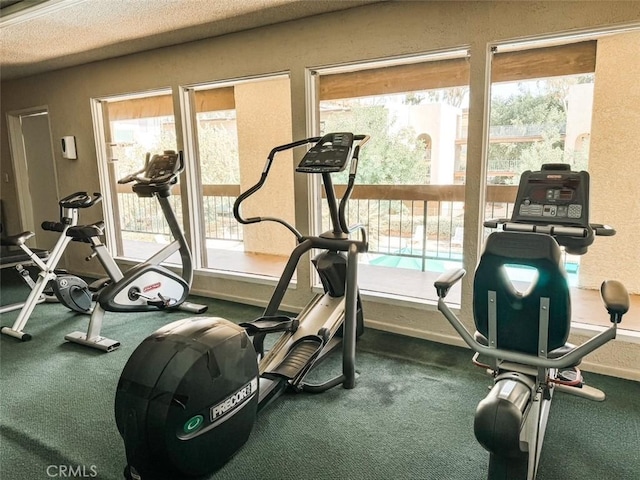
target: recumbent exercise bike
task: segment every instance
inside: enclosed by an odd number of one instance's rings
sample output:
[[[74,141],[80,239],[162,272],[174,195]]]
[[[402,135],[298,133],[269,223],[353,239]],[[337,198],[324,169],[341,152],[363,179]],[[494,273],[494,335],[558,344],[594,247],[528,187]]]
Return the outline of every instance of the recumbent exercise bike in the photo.
[[[451,287],[465,275],[465,269],[454,269],[444,272],[434,283],[439,297],[438,308],[468,345],[475,351],[474,363],[487,368],[494,376],[494,385],[487,397],[479,403],[475,414],[474,431],[478,442],[490,453],[488,476],[490,480],[535,479],[552,399],[555,389],[595,400],[604,400],[604,393],[584,384],[577,366],[583,357],[615,338],[617,326],[629,307],[629,297],[624,285],[611,279],[602,283],[601,297],[610,316],[611,326],[578,347],[567,343],[571,320],[570,294],[560,246],[564,246],[567,253],[582,256],[594,240],[594,235],[610,236],[616,233],[610,226],[589,223],[589,173],[571,171],[567,164],[545,164],[539,172],[526,171],[522,174],[511,220],[488,220],[484,227],[502,230],[490,233],[475,273],[473,291],[473,310],[476,332],[473,336],[444,302]],[[506,266],[520,266],[536,268],[537,276],[525,291],[518,291],[508,276]]]
[[[349,389],[355,386],[355,340],[364,330],[362,309],[357,286],[357,256],[367,250],[366,232],[361,225],[349,226],[345,214],[356,176],[359,151],[370,137],[348,133],[335,133],[321,137],[308,138],[272,149],[258,183],[239,196],[234,205],[234,215],[241,224],[250,224],[267,221],[280,223],[296,236],[297,242],[262,317],[250,322],[237,325],[221,318],[196,318],[181,320],[165,326],[143,341],[127,362],[119,380],[115,400],[115,416],[118,429],[124,441],[128,464],[125,469],[125,478],[139,480],[173,479],[207,474],[220,468],[246,441],[256,420],[256,413],[285,390],[313,392],[321,392],[339,385]],[[295,170],[300,173],[321,175],[329,208],[332,229],[317,236],[305,236],[285,220],[273,217],[243,217],[240,205],[263,186],[277,153],[314,143]],[[313,249],[323,250],[312,260],[324,288],[295,318],[279,315],[279,308],[300,259]],[[305,381],[307,374],[330,351],[342,344],[342,373],[320,384],[311,384]],[[331,175],[348,167],[349,173],[348,186],[339,204],[336,198]],[[279,338],[267,352],[264,347],[265,336],[270,333],[280,334]],[[360,232],[360,239],[350,239],[352,232]]]

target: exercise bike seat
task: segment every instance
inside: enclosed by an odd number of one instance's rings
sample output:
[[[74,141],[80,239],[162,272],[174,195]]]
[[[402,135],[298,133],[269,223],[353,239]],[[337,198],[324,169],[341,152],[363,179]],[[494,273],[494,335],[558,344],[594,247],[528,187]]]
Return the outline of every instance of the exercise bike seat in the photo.
[[[29,239],[33,237],[35,233],[30,231],[26,231],[15,235],[8,236],[4,236],[0,238],[0,246],[18,246],[22,245]]]
[[[102,236],[104,233],[105,225],[103,221],[99,221],[93,224],[73,226],[68,228],[66,235],[77,241],[88,241],[90,238]]]
[[[541,353],[550,358],[555,358],[571,350],[574,346],[566,343],[569,334],[571,318],[571,305],[569,288],[565,271],[562,264],[560,247],[553,237],[539,233],[501,231],[492,233],[488,238],[475,274],[473,292],[473,310],[477,339],[484,339],[483,343],[488,345],[491,337],[490,324],[495,325],[495,347],[537,356]],[[525,291],[519,291],[509,278],[506,267],[511,265],[535,268],[537,275]],[[548,315],[548,331],[545,352],[539,352],[540,316]],[[543,299],[548,306],[543,306]]]

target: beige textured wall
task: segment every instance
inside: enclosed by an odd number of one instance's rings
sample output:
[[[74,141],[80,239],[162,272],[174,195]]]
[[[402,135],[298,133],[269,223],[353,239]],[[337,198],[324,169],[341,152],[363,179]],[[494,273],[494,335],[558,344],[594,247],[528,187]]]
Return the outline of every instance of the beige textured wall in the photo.
[[[617,233],[615,237],[597,239],[581,263],[580,285],[590,288],[598,288],[603,279],[603,275],[622,281],[631,292],[640,293],[640,249],[638,238],[640,226],[640,32],[615,35],[598,40],[589,171],[591,175],[591,203],[590,217],[593,222],[606,223],[616,228]]]
[[[305,68],[462,47],[470,49],[470,101],[465,220],[465,265],[470,272],[477,262],[484,174],[483,157],[483,125],[487,100],[486,83],[488,76],[488,43],[640,22],[640,3],[635,1],[619,2],[444,2],[387,2],[252,30],[244,32],[94,63],[13,81],[1,82],[0,157],[2,171],[9,174],[10,183],[2,183],[1,197],[10,205],[15,203],[15,191],[7,141],[5,112],[38,105],[48,105],[53,139],[66,135],[76,135],[79,160],[59,163],[59,192],[69,191],[81,185],[90,191],[99,189],[95,148],[90,110],[90,98],[167,87],[177,90],[178,86],[289,70],[291,81],[292,138],[303,138],[306,134],[306,115]],[[379,328],[451,343],[460,343],[457,335],[433,305],[406,306],[367,301],[364,308],[368,322]],[[196,275],[195,291],[226,298],[257,303],[267,302],[272,286],[224,278]],[[589,365],[589,369],[640,379],[639,344],[618,340],[601,350],[595,363]],[[289,291],[285,299],[285,308],[300,308],[309,298],[311,281],[308,263],[302,262],[298,272],[297,287]],[[297,227],[308,232],[309,215],[307,211],[308,183],[298,175],[294,180]],[[463,280],[461,315],[467,324],[471,324],[471,274]],[[81,255],[72,252],[67,268],[84,271],[88,268]],[[183,147],[182,136],[178,133],[178,146]],[[180,119],[177,115],[177,131],[181,132]]]
[[[291,105],[290,83],[287,77],[239,84],[235,86],[235,101],[237,117],[241,191],[245,191],[257,183],[263,170],[268,154],[273,147],[291,142]],[[295,222],[292,153],[289,151],[276,155],[265,186],[243,204],[243,213],[244,217],[265,216],[273,216],[281,218],[292,224]],[[295,245],[295,237],[281,225],[269,222],[247,226],[243,230],[245,252],[260,253],[288,256]]]

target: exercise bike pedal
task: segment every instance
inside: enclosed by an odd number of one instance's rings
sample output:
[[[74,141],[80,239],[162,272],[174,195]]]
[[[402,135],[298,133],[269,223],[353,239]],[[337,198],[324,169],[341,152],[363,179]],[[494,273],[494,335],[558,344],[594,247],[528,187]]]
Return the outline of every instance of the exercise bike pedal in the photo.
[[[200,314],[204,313],[208,310],[208,306],[185,301],[174,308],[183,311],[196,314]]]
[[[580,385],[576,386],[572,386],[560,384],[556,384],[554,388],[561,392],[566,393],[588,399],[594,401],[604,401],[606,397],[605,393],[598,389],[585,384]]]
[[[104,277],[99,279],[98,279],[89,284],[88,287],[89,291],[94,292],[98,292],[109,284],[111,283],[111,279],[108,277]]]

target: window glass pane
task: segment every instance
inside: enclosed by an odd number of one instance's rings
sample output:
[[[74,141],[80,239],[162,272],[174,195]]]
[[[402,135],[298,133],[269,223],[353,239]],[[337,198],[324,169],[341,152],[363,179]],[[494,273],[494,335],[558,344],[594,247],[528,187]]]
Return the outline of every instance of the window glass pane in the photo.
[[[587,170],[590,175],[590,222],[610,224],[619,230],[615,237],[598,237],[585,255],[564,255],[565,267],[572,290],[574,308],[573,321],[605,325],[609,323],[607,312],[583,306],[600,304],[598,288],[605,278],[622,279],[632,293],[639,290],[640,259],[637,248],[632,247],[634,233],[627,230],[629,215],[620,213],[636,205],[628,196],[638,183],[637,168],[631,167],[627,153],[636,140],[638,127],[637,118],[628,117],[628,106],[633,103],[637,82],[631,77],[637,77],[638,61],[631,52],[640,42],[640,33],[633,33],[606,36],[592,41],[496,54],[492,68],[491,107],[487,175],[487,202],[485,208],[485,218],[510,218],[521,173],[527,170],[539,170],[544,163],[563,163],[571,165],[572,170]],[[626,328],[640,330],[640,316],[629,315]],[[640,211],[630,212],[638,218]],[[632,295],[632,302],[637,300],[637,295]]]
[[[159,204],[155,198],[140,198],[132,191],[131,184],[119,185],[117,180],[144,167],[147,152],[153,154],[161,153],[165,150],[176,150],[176,140],[175,123],[170,95],[162,95],[106,101],[106,114],[109,124],[107,140],[109,147],[109,172],[111,188],[115,193],[117,218],[115,218],[113,228],[116,233],[117,255],[136,260],[143,260],[160,250],[173,239]],[[183,228],[180,185],[176,185],[172,191],[171,203],[181,228]],[[168,258],[168,263],[180,263],[180,258],[177,253]]]
[[[464,199],[464,170],[466,162],[466,114],[468,106],[468,64],[465,58],[369,69],[320,77],[320,134],[335,131],[349,131],[371,135],[371,141],[363,148],[358,166],[358,175],[348,214],[350,223],[363,223],[367,228],[370,244],[368,254],[361,256],[360,288],[365,291],[410,298],[436,300],[433,281],[444,269],[462,265],[462,250]],[[321,223],[317,229],[323,231],[329,228],[327,206],[319,200]],[[453,302],[460,301],[459,289],[448,296]],[[346,183],[346,172],[335,183]],[[353,95],[341,99],[336,92]],[[338,185],[337,191],[340,195],[345,190]]]
[[[216,250],[243,250],[242,239],[243,228],[233,217],[233,204],[240,191],[238,140],[237,132],[236,111],[232,110],[197,112],[197,126],[201,181],[203,194],[202,201],[207,257],[212,256]],[[196,92],[197,99],[201,92]],[[207,266],[215,266],[207,262]]]
[[[202,196],[202,223],[200,230],[205,268],[272,277],[279,276],[295,243],[294,239],[287,231],[276,225],[256,224],[244,228],[233,217],[233,205],[240,192],[246,190],[258,181],[268,154],[274,146],[291,142],[290,84],[288,76],[280,76],[238,81],[234,84],[200,86],[193,90],[197,134],[198,158]],[[289,223],[294,223],[293,173],[291,156],[279,155],[265,187],[253,197],[243,203],[243,213],[247,216],[283,216]]]

